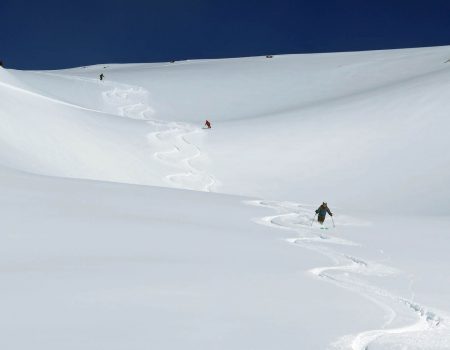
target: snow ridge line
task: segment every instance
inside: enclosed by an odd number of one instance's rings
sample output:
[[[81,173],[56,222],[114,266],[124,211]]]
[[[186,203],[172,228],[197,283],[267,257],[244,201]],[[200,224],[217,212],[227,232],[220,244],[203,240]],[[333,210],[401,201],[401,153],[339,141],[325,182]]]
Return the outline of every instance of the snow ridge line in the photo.
[[[371,262],[337,251],[339,246],[347,245],[360,246],[353,242],[334,238],[321,232],[317,233],[310,225],[315,214],[311,207],[295,203],[257,200],[245,202],[246,204],[274,209],[279,214],[255,219],[256,223],[267,226],[296,231],[300,237],[286,239],[290,243],[317,252],[327,257],[333,262],[333,266],[317,267],[310,270],[311,276],[359,294],[377,305],[386,312],[386,320],[380,329],[366,331],[353,335],[345,335],[330,345],[329,349],[342,350],[346,349],[357,350],[368,350],[372,345],[381,340],[394,341],[396,345],[416,345],[417,340],[440,337],[439,346],[444,345],[443,349],[450,345],[449,316],[442,312],[437,313],[429,308],[402,297],[396,295],[382,288],[372,285],[358,276],[376,276],[381,277],[400,273],[395,269],[375,262]],[[388,328],[399,315],[416,321],[408,326]],[[401,338],[389,339],[396,336]],[[407,339],[401,337],[407,335]]]
[[[105,112],[88,108],[77,105],[67,102],[63,101],[35,92],[27,90],[23,88],[2,82],[0,82],[0,86],[2,86],[12,90],[20,92],[25,94],[43,99],[51,102],[70,107],[82,110],[99,113],[103,114],[107,114]]]

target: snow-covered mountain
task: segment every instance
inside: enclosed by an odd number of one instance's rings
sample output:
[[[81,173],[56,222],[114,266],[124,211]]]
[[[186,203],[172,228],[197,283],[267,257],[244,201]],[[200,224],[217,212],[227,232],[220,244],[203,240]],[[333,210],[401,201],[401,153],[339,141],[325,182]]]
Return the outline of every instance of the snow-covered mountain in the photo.
[[[9,349],[149,349],[378,349],[450,349],[450,284],[449,271],[450,186],[449,122],[450,104],[450,46],[399,50],[188,61],[154,64],[99,65],[58,71],[17,71],[0,68],[0,177],[3,229],[0,235],[1,299],[2,348]],[[326,221],[327,231],[311,225],[316,207],[325,199],[336,215]],[[212,121],[212,129],[202,129],[205,119]]]

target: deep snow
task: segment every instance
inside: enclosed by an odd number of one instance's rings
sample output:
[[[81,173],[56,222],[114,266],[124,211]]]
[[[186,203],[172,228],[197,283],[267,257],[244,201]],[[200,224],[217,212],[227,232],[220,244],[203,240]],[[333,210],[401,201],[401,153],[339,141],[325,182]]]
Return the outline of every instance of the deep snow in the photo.
[[[445,349],[450,348],[450,287],[448,250],[450,157],[447,151],[450,69],[450,47],[401,50],[264,57],[221,60],[180,61],[175,63],[91,66],[60,71],[26,72],[0,69],[0,167],[4,231],[0,234],[1,260],[2,348],[135,349],[161,348],[216,349]],[[327,231],[311,225],[315,207],[326,198],[335,214],[335,229],[329,219]],[[212,130],[201,129],[205,118],[212,121]],[[105,73],[105,81],[98,81],[98,74]]]

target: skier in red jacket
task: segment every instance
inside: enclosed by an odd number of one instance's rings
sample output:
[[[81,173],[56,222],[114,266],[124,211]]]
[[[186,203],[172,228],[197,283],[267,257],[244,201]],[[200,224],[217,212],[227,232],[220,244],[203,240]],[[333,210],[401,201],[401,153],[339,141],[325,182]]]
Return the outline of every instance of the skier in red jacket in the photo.
[[[210,129],[211,127],[211,123],[207,120],[206,119],[205,124],[206,128]]]

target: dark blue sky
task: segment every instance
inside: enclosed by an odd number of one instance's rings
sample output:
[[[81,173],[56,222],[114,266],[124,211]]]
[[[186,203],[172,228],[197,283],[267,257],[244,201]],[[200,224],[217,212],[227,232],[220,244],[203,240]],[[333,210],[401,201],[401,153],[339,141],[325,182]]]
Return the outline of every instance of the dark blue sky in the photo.
[[[311,0],[307,1],[297,0],[239,0],[76,0],[0,0],[0,58],[7,67],[26,69],[54,69],[100,63],[129,62],[149,62],[185,59],[249,56],[269,54],[341,51],[445,45],[450,44],[450,0],[339,0],[331,1]]]

